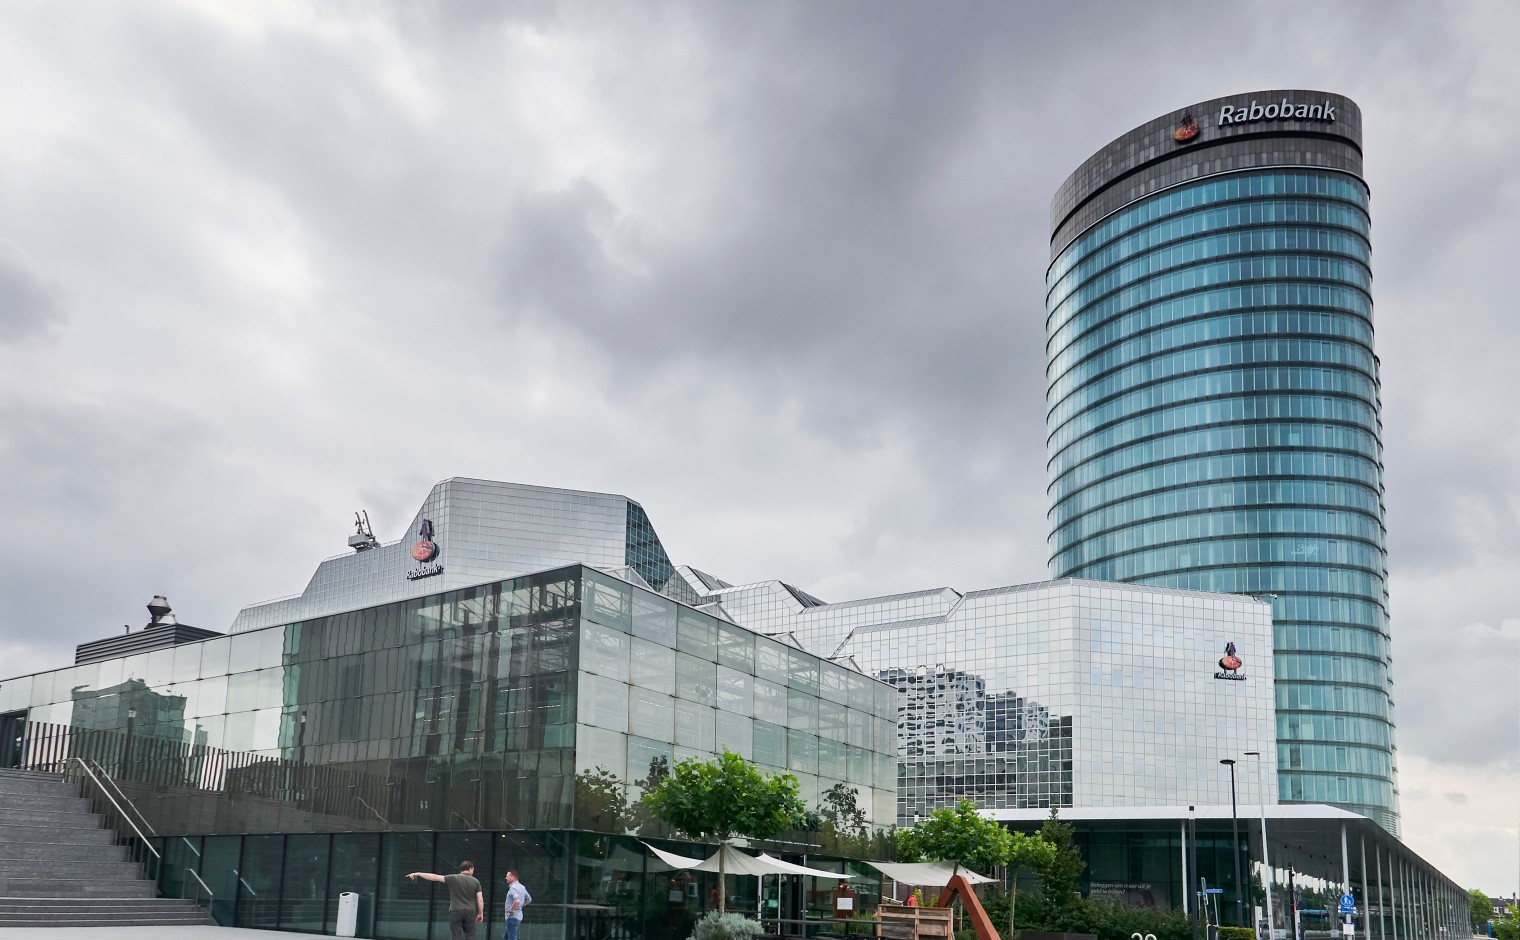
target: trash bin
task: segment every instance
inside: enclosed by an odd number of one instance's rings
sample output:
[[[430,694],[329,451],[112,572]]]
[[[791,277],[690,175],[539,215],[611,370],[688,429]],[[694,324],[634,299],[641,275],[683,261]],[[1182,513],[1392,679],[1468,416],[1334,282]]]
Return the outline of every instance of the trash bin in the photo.
[[[360,895],[354,892],[342,892],[339,897],[335,931],[335,935],[341,937],[356,937]]]

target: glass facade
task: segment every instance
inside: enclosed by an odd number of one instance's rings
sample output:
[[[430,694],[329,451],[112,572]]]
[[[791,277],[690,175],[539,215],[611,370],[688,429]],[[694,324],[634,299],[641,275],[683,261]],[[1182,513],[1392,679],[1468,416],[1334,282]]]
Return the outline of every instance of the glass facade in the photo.
[[[0,714],[25,714],[21,765],[40,766],[73,755],[97,758],[128,786],[157,788],[142,803],[158,833],[287,833],[349,830],[587,829],[622,833],[637,824],[622,800],[637,799],[640,781],[684,758],[732,750],[768,770],[795,773],[810,805],[834,785],[847,784],[871,825],[889,825],[895,817],[896,692],[884,683],[593,569],[574,566],[0,682]],[[616,807],[590,777],[607,775],[615,780]]]
[[[505,873],[514,869],[533,895],[519,933],[523,940],[642,937],[648,940],[686,940],[696,920],[715,905],[717,874],[670,869],[634,838],[586,832],[513,830],[509,831],[264,834],[188,836],[156,840],[165,861],[160,883],[164,896],[177,897],[197,889],[188,871],[196,871],[211,891],[211,910],[222,926],[332,934],[341,892],[359,894],[357,936],[396,940],[447,940],[448,893],[444,886],[405,880],[411,871],[452,872],[463,859],[473,861],[485,895],[485,921],[476,936],[501,937]],[[812,876],[758,879],[731,874],[727,880],[729,910],[787,919],[811,918],[820,928],[830,922],[833,881]],[[857,906],[869,913],[880,900],[880,874],[862,863],[808,853],[807,867],[856,874]],[[657,847],[686,855],[710,855],[715,847],[651,840]],[[771,849],[778,857],[802,863],[803,855]]]
[[[1378,362],[1373,350],[1368,188],[1352,171],[1267,165],[1210,174],[1207,148],[1217,143],[1264,164],[1304,162],[1279,156],[1298,145],[1279,131],[1254,143],[1245,133],[1227,135],[1201,117],[1203,149],[1179,149],[1164,126],[1172,159],[1200,169],[1190,178],[1134,199],[1057,240],[1047,290],[1050,553],[1052,575],[1271,597],[1274,611],[1279,796],[1283,801],[1332,803],[1370,817],[1398,832],[1390,684]],[[1132,132],[1104,152],[1127,153],[1148,138],[1150,165],[1136,161],[1138,175],[1167,172],[1149,130]],[[1103,200],[1102,177],[1092,181],[1093,199]]]
[[[809,650],[852,662],[896,687],[897,821],[901,826],[965,796],[987,809],[1184,805],[1229,802],[1229,781],[1217,759],[1247,751],[1274,754],[1271,608],[1253,598],[1073,580],[960,593],[948,588],[827,605],[776,580],[736,587],[679,568],[679,574],[736,620],[762,633],[792,636]],[[1228,642],[1243,660],[1238,679],[1216,678]]]

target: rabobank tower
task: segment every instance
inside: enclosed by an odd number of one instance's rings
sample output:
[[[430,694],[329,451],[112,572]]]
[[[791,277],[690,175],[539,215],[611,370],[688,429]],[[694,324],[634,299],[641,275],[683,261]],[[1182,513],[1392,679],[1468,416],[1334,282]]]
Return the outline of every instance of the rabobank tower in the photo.
[[[1270,90],[1229,96],[1171,111],[1127,132],[1086,160],[1059,189],[1052,204],[1052,259],[1047,278],[1047,375],[1050,560],[1053,576],[1124,581],[1173,588],[1257,595],[1273,605],[1279,798],[1284,802],[1331,803],[1367,816],[1397,835],[1398,818],[1387,605],[1378,362],[1373,350],[1368,188],[1362,178],[1361,115],[1344,96],[1309,90]]]

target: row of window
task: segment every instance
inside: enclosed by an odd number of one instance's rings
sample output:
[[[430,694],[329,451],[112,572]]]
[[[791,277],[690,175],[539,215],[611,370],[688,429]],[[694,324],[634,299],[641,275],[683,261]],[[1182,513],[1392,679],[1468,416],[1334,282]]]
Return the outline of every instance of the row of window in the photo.
[[[1326,197],[1365,207],[1370,199],[1366,184],[1350,175],[1328,171],[1302,170],[1264,171],[1252,170],[1237,175],[1215,178],[1189,186],[1167,190],[1128,206],[1108,216],[1087,230],[1064,249],[1049,270],[1047,280],[1059,279],[1076,263],[1113,240],[1156,220],[1203,207],[1242,200],[1277,197]]]
[[[1393,788],[1388,780],[1369,777],[1319,774],[1305,771],[1280,771],[1278,781],[1279,799],[1297,802],[1351,804],[1362,804],[1370,808],[1365,815],[1372,815],[1371,808],[1387,809],[1393,806]]]
[[[1283,595],[1274,599],[1274,649],[1284,651],[1309,651],[1352,654],[1387,660],[1386,616],[1379,605],[1351,598],[1332,598],[1298,595]],[[1304,620],[1316,621],[1312,623],[1292,622]]]
[[[1307,226],[1319,226],[1351,231],[1366,238],[1370,229],[1370,221],[1364,209],[1353,203],[1317,198],[1254,200],[1205,208],[1166,217],[1084,256],[1073,266],[1067,266],[1059,278],[1047,277],[1047,306],[1084,281],[1111,267],[1160,245],[1231,230],[1264,226],[1286,229]]]
[[[1069,298],[1051,311],[1049,318],[1050,329],[1057,329],[1078,312],[1089,322],[1105,322],[1126,311],[1177,296],[1233,283],[1281,279],[1338,282],[1370,292],[1371,272],[1367,262],[1344,256],[1277,253],[1228,258],[1170,270],[1123,288],[1090,302],[1083,303],[1080,295]]]
[[[1313,512],[1333,514],[1343,512],[1363,515],[1381,525],[1382,511],[1379,493],[1358,484],[1316,480],[1246,480],[1232,483],[1211,483],[1127,499],[1104,507],[1077,518],[1064,521],[1052,514],[1052,522],[1055,526],[1048,543],[1054,553],[1106,532],[1174,515],[1195,515],[1262,507],[1275,507],[1277,512],[1286,512],[1301,506],[1313,507]]]
[[[1370,245],[1365,236],[1351,231],[1325,228],[1272,226],[1207,235],[1181,242],[1171,243],[1129,258],[1071,291],[1052,292],[1047,299],[1048,309],[1054,315],[1052,323],[1064,323],[1073,307],[1087,308],[1101,300],[1114,299],[1138,290],[1147,296],[1178,291],[1159,287],[1169,281],[1171,275],[1187,271],[1216,268],[1227,259],[1244,260],[1260,257],[1326,256],[1354,260],[1367,270],[1370,284]],[[1219,278],[1211,278],[1203,283],[1217,283]]]
[[[1358,513],[1329,512],[1319,509],[1287,509],[1286,508],[1240,509],[1178,516],[1091,536],[1056,553],[1055,562],[1062,570],[1085,566],[1089,559],[1095,560],[1155,546],[1236,536],[1286,535],[1303,536],[1327,535],[1361,540],[1380,547],[1383,543],[1383,527],[1377,520]]]
[[[1143,468],[1059,497],[1053,502],[1052,518],[1079,515],[1116,501],[1151,492],[1218,481],[1229,481],[1254,477],[1310,477],[1358,483],[1382,493],[1381,465],[1377,462],[1358,455],[1294,450],[1215,455],[1176,460],[1162,466]]]
[[[1288,741],[1319,741],[1368,745],[1387,749],[1393,747],[1392,726],[1385,720],[1353,715],[1326,715],[1299,712],[1278,714],[1277,719],[1277,736],[1279,740],[1279,767],[1288,767],[1281,752]]]
[[[1107,350],[1108,361],[1131,359],[1152,354],[1158,350],[1172,349],[1216,339],[1250,336],[1279,336],[1322,337],[1348,340],[1372,348],[1373,334],[1370,322],[1358,315],[1314,310],[1265,310],[1213,315],[1174,320],[1149,315],[1152,308],[1143,308],[1140,315],[1125,315],[1081,337],[1068,346],[1053,353],[1047,369],[1048,376],[1062,375],[1099,350]],[[1176,307],[1168,305],[1163,312],[1180,313]]]
[[[1080,391],[1050,413],[1048,447],[1052,454],[1093,430],[1135,415],[1186,403],[1247,396],[1256,399],[1325,399],[1329,398],[1357,400],[1377,412],[1377,383],[1360,373],[1316,367],[1290,367],[1276,365],[1263,368],[1231,368],[1140,386],[1092,408],[1083,408],[1092,399]]]
[[[1371,586],[1365,572],[1383,572],[1385,555],[1382,549],[1358,542],[1311,538],[1250,537],[1199,542],[1156,548],[1080,566],[1083,577],[1101,580],[1125,581],[1188,568],[1285,563],[1336,565],[1365,569],[1361,572],[1330,567],[1324,569],[1326,574],[1347,578],[1347,585]]]
[[[1350,686],[1282,681],[1275,684],[1276,707],[1280,710],[1302,710],[1306,711],[1358,713],[1386,720],[1390,719],[1389,700],[1385,690]]]
[[[1381,603],[1386,599],[1386,579],[1363,572],[1328,569],[1322,566],[1288,565],[1259,565],[1252,567],[1183,570],[1134,579],[1135,583],[1208,592],[1252,594],[1289,592],[1334,594]],[[1088,577],[1083,572],[1071,572],[1061,576]]]
[[[1052,467],[1052,481],[1048,489],[1052,499],[1058,500],[1098,482],[1140,467],[1147,467],[1165,461],[1179,461],[1204,454],[1291,448],[1357,454],[1380,466],[1382,453],[1378,436],[1368,429],[1338,425],[1280,422],[1268,424],[1229,425],[1190,430],[1159,438],[1144,441],[1100,455],[1060,473]]]
[[[1375,436],[1381,429],[1375,409],[1364,401],[1339,397],[1287,395],[1226,398],[1188,403],[1149,413],[1107,427],[1060,450],[1053,450],[1049,466],[1052,475],[1056,475],[1112,449],[1138,440],[1205,426],[1229,423],[1300,420],[1322,424],[1327,422],[1359,426]]]
[[[1229,367],[1245,367],[1281,363],[1301,365],[1315,363],[1359,370],[1370,378],[1377,378],[1377,365],[1374,355],[1364,346],[1340,340],[1285,338],[1266,338],[1253,340],[1234,340],[1177,350],[1167,350],[1137,362],[1096,361],[1084,364],[1053,381],[1048,390],[1048,400],[1055,405],[1078,389],[1087,388],[1092,399],[1101,399],[1136,386],[1166,379],[1179,375]]]
[[[1263,281],[1214,287],[1120,312],[1118,316],[1100,315],[1090,310],[1080,311],[1066,325],[1050,333],[1045,347],[1051,354],[1063,350],[1086,335],[1110,323],[1118,325],[1121,333],[1142,332],[1155,325],[1238,311],[1315,309],[1361,316],[1371,321],[1371,300],[1365,292],[1338,283]]]
[[[1274,651],[1275,674],[1279,681],[1290,680],[1337,682],[1348,682],[1383,688],[1388,686],[1388,672],[1386,663],[1382,660],[1355,656],[1325,655],[1319,652],[1282,651]]]

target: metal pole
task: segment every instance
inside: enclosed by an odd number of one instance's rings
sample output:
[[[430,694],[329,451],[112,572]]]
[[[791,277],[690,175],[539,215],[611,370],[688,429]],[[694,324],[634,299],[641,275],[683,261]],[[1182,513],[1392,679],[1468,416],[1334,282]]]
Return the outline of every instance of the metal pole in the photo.
[[[1267,839],[1267,826],[1265,812],[1265,801],[1266,787],[1262,775],[1264,765],[1261,752],[1249,751],[1245,755],[1256,757],[1256,762],[1259,792],[1261,833],[1263,862],[1263,878],[1267,923],[1267,936],[1264,940],[1271,940],[1275,926],[1275,917],[1273,891],[1274,877],[1269,858],[1269,849]]]
[[[1241,867],[1238,816],[1236,798],[1235,761],[1231,759],[1223,759],[1219,762],[1228,766],[1230,770],[1233,844],[1234,868],[1237,915],[1236,926],[1244,926],[1244,886]]]
[[[1380,847],[1375,842],[1375,850],[1374,861],[1377,875],[1378,923],[1379,927],[1378,936],[1379,940],[1387,940],[1387,926],[1384,920],[1386,913],[1386,905],[1383,884],[1383,874],[1381,863]]]
[[[1188,898],[1189,890],[1189,871],[1187,853],[1188,840],[1187,835],[1187,821],[1180,821],[1180,832],[1181,836],[1180,849],[1182,894],[1183,912],[1185,916],[1189,914],[1191,909]]]
[[[1189,845],[1190,870],[1195,880],[1197,879],[1197,838],[1196,819],[1193,805],[1189,807],[1188,827],[1190,836]],[[1201,897],[1194,884],[1186,884],[1187,890],[1193,892],[1193,902],[1191,909],[1192,940],[1198,940],[1199,934],[1199,910],[1202,905]]]

